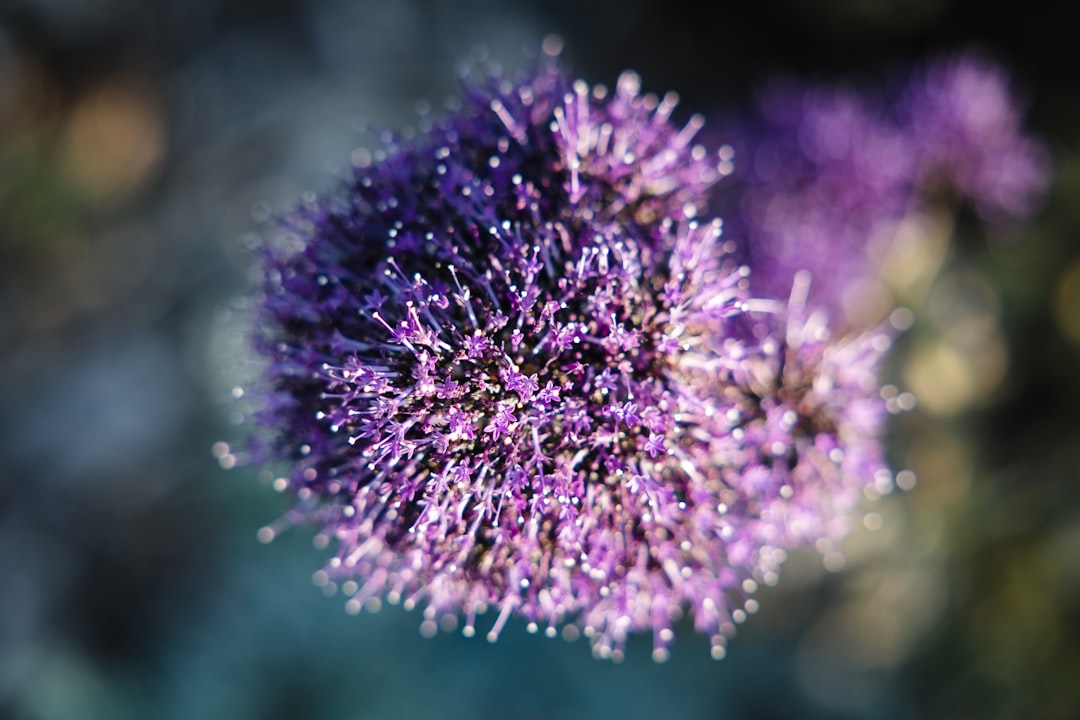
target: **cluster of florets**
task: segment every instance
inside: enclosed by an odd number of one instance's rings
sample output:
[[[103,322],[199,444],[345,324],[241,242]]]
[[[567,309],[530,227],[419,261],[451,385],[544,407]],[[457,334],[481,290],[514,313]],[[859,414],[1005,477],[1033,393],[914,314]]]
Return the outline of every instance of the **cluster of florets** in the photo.
[[[1049,178],[1045,148],[1023,133],[1020,106],[1011,93],[1007,74],[978,55],[969,53],[935,62],[890,96],[833,87],[777,84],[760,97],[757,117],[738,124],[739,165],[734,186],[722,193],[731,237],[737,238],[754,270],[754,293],[785,298],[798,271],[809,270],[814,278],[813,305],[828,308],[834,320],[845,315],[843,305],[859,300],[859,281],[872,279],[880,272],[881,248],[873,246],[907,215],[950,194],[969,202],[983,219],[991,222],[1032,212],[1042,196]]]
[[[629,632],[652,631],[656,658],[666,658],[675,622],[686,612],[722,658],[725,640],[758,604],[751,596],[759,584],[773,584],[787,549],[815,544],[825,550],[846,533],[846,517],[868,485],[886,490],[891,481],[879,440],[886,411],[875,369],[891,338],[880,331],[839,340],[830,336],[824,317],[806,310],[804,276],[785,301],[755,299],[749,295],[748,268],[736,262],[719,220],[701,219],[711,186],[731,169],[730,147],[713,154],[693,142],[699,116],[679,128],[669,120],[677,98],[640,94],[638,77],[624,73],[613,90],[567,81],[555,67],[545,65],[515,84],[490,78],[469,85],[462,109],[410,141],[391,140],[376,163],[358,168],[342,192],[296,210],[282,236],[266,244],[260,352],[269,358],[270,393],[261,418],[273,430],[272,455],[289,463],[286,485],[299,497],[298,514],[319,524],[337,551],[320,577],[345,589],[351,612],[384,598],[424,607],[424,632],[464,620],[464,633],[473,635],[477,613],[494,612],[488,638],[495,639],[511,615],[521,616],[530,630],[585,632],[598,656],[620,658]]]

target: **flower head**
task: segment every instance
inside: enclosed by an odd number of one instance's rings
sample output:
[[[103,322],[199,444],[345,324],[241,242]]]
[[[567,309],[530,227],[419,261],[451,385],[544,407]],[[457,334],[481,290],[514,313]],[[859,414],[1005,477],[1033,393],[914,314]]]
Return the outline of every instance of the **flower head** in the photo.
[[[875,368],[890,339],[883,333],[833,339],[822,316],[806,310],[804,276],[786,303],[748,295],[748,268],[733,261],[719,220],[701,220],[710,187],[731,168],[727,148],[714,156],[693,141],[700,117],[678,127],[669,120],[677,98],[640,94],[638,76],[624,73],[613,90],[567,81],[552,62],[543,65],[517,83],[494,78],[468,85],[463,108],[412,141],[391,140],[378,162],[357,169],[340,193],[295,210],[284,237],[264,247],[263,328],[258,349],[269,359],[264,424],[273,429],[272,454],[291,466],[287,483],[299,499],[298,514],[320,524],[338,548],[322,576],[348,587],[352,612],[379,597],[424,607],[424,631],[464,618],[465,634],[474,634],[477,613],[493,610],[492,640],[513,614],[553,635],[560,625],[583,630],[599,656],[619,658],[630,632],[652,631],[658,660],[667,656],[675,621],[687,610],[721,658],[726,637],[758,604],[751,596],[759,583],[774,583],[786,549],[813,543],[825,547],[845,533],[845,514],[868,484],[888,484],[879,438],[885,412]]]
[[[836,87],[780,84],[761,96],[757,116],[739,131],[737,188],[727,188],[729,226],[729,236],[736,240],[754,267],[754,293],[772,297],[786,297],[796,272],[806,269],[814,275],[813,305],[828,308],[837,322],[859,327],[862,316],[880,309],[887,314],[894,303],[871,301],[869,291],[886,261],[888,242],[905,218],[918,212],[946,187],[973,206],[988,221],[1031,213],[1047,186],[1048,172],[1045,149],[1022,131],[1020,106],[1010,91],[1007,75],[993,64],[970,53],[938,61],[914,76],[893,99]]]
[[[977,54],[968,53],[936,62],[909,84],[899,102],[898,115],[903,128],[912,138],[920,160],[920,183],[929,183],[939,174],[961,195],[970,200],[981,215],[991,220],[1005,216],[1022,216],[1031,213],[1041,200],[1049,181],[1049,154],[1040,143],[1022,132],[1023,108],[1010,87],[1009,78],[1001,68]]]

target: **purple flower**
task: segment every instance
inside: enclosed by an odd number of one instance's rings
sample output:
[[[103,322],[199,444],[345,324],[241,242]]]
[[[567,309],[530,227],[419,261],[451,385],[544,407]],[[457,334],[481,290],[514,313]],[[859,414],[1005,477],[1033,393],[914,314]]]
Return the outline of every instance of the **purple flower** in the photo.
[[[758,117],[731,131],[737,147],[737,188],[725,188],[722,194],[729,211],[729,236],[739,243],[754,269],[754,293],[786,299],[797,271],[810,270],[814,283],[811,299],[814,305],[827,308],[840,324],[859,327],[867,318],[893,309],[888,299],[876,308],[872,292],[898,224],[947,188],[972,204],[987,221],[1026,214],[1034,209],[1048,182],[1046,151],[1022,132],[1020,107],[1011,94],[1005,72],[970,53],[936,63],[911,79],[893,100],[837,87],[805,87],[781,83],[760,97]]]
[[[962,195],[970,200],[983,217],[991,220],[1004,216],[1024,216],[1036,207],[1046,189],[1049,173],[1048,153],[1039,143],[1022,133],[1022,108],[1010,90],[1008,78],[1001,68],[974,53],[937,62],[910,84],[900,102],[899,116],[905,130],[915,138],[920,159],[919,182],[929,184],[939,174]]]
[[[467,85],[464,106],[413,141],[390,140],[383,160],[363,168],[334,196],[300,207],[288,219],[284,236],[264,245],[263,326],[257,348],[268,360],[269,394],[260,421],[272,431],[271,456],[287,463],[298,515],[319,524],[337,548],[323,575],[348,589],[350,612],[380,597],[424,608],[424,632],[464,619],[465,635],[473,635],[478,613],[496,614],[487,636],[494,640],[513,614],[552,635],[562,626],[581,628],[599,657],[621,658],[629,632],[652,631],[657,659],[666,659],[676,620],[687,611],[720,658],[733,627],[757,609],[756,586],[774,583],[787,548],[835,541],[845,532],[843,518],[867,485],[889,483],[879,439],[886,410],[877,388],[876,365],[891,341],[884,332],[833,339],[823,316],[805,308],[805,282],[796,283],[790,303],[750,298],[748,269],[734,261],[719,220],[700,220],[711,186],[731,169],[727,150],[712,154],[692,141],[702,121],[696,116],[680,129],[668,120],[677,98],[640,94],[638,77],[627,72],[612,90],[570,81],[550,61],[516,83],[495,77]]]

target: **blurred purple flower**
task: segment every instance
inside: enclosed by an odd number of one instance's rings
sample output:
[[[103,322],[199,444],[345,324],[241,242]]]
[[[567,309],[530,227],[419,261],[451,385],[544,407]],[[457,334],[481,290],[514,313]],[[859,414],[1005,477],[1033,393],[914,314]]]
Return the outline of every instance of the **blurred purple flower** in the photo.
[[[599,657],[621,658],[629,632],[652,631],[655,659],[667,658],[675,622],[686,610],[721,658],[727,636],[758,606],[752,596],[759,583],[773,584],[788,548],[815,545],[825,550],[846,533],[846,515],[869,484],[884,489],[891,482],[879,440],[886,411],[875,370],[891,339],[884,331],[838,339],[831,336],[824,315],[806,309],[806,276],[797,277],[789,301],[757,300],[748,295],[749,269],[733,261],[718,220],[698,220],[711,187],[731,167],[729,147],[712,156],[693,142],[700,116],[679,129],[668,121],[677,97],[640,94],[637,75],[624,73],[613,90],[566,79],[551,61],[516,83],[495,76],[467,84],[464,106],[442,122],[427,122],[417,141],[391,139],[375,164],[358,168],[339,194],[299,207],[287,220],[287,232],[264,246],[263,327],[257,348],[268,360],[269,393],[260,420],[273,433],[266,456],[285,461],[298,507],[282,524],[301,519],[317,522],[338,550],[320,577],[346,588],[350,612],[383,598],[424,607],[423,632],[454,625],[461,613],[469,636],[481,611],[497,613],[487,637],[494,640],[512,615],[522,616],[531,631],[586,633]]]
[[[919,161],[917,182],[924,187],[940,174],[961,195],[973,203],[981,215],[990,220],[1006,216],[1023,216],[1033,211],[1041,199],[1049,180],[1049,155],[1042,145],[1023,134],[1021,106],[1010,91],[1008,78],[1002,69],[973,53],[944,60],[934,65],[909,85],[900,103],[899,118],[905,132],[914,138],[918,148]]]
[[[729,209],[728,235],[739,242],[754,268],[754,293],[785,298],[797,271],[809,270],[814,280],[812,303],[827,308],[839,323],[861,299],[860,282],[874,279],[881,268],[881,253],[874,253],[873,241],[945,187],[969,202],[988,222],[1031,213],[1045,191],[1049,174],[1047,152],[1035,141],[1022,133],[1020,107],[1009,91],[1008,78],[1001,69],[975,55],[966,54],[938,62],[912,79],[893,102],[886,102],[873,95],[836,88],[780,84],[759,99],[759,117],[730,130],[738,148],[737,188],[726,188],[726,198],[737,198],[738,207]]]

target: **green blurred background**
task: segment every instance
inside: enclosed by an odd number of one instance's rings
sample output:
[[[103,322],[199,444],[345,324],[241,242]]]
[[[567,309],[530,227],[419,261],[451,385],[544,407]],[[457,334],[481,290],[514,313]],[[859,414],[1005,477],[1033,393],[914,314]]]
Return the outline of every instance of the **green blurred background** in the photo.
[[[240,0],[1,0],[0,5],[0,719],[129,718],[1080,718],[1080,99],[1077,3],[955,0],[780,0],[699,7],[672,2]],[[271,211],[333,186],[357,147],[376,147],[375,130],[413,124],[418,100],[439,108],[456,90],[454,65],[484,53],[511,68],[553,31],[563,37],[568,66],[590,81],[611,83],[622,68],[638,69],[649,91],[679,90],[682,114],[746,111],[758,86],[779,75],[827,83],[874,83],[943,53],[975,46],[1007,66],[1029,110],[1027,127],[1050,148],[1056,174],[1044,207],[1028,222],[985,229],[966,208],[928,232],[910,267],[917,324],[895,351],[889,378],[921,396],[919,408],[893,421],[890,458],[920,479],[914,491],[876,501],[846,547],[846,565],[825,571],[818,554],[795,555],[720,664],[709,659],[707,641],[682,627],[670,663],[652,663],[649,638],[635,638],[622,665],[593,661],[585,641],[547,640],[513,622],[496,645],[454,634],[420,638],[418,616],[394,607],[352,618],[308,581],[325,557],[304,528],[263,547],[254,534],[287,506],[256,469],[222,470],[209,452],[214,441],[242,438],[245,407],[232,390],[252,373],[242,341],[251,263],[242,239]]]

